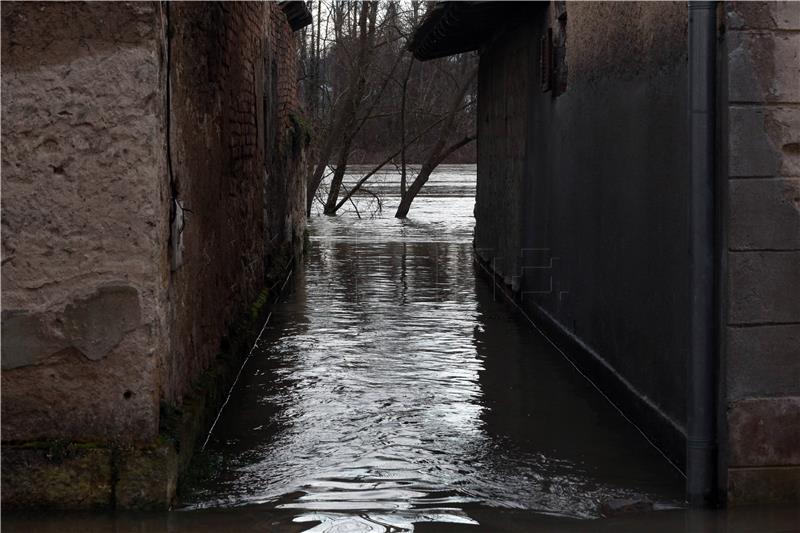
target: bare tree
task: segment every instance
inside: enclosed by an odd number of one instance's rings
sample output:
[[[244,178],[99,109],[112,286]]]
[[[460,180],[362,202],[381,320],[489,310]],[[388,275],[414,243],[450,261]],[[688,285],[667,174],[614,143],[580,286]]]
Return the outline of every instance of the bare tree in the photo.
[[[360,191],[365,183],[385,166],[395,159],[400,154],[402,150],[406,148],[411,144],[415,143],[426,134],[446,119],[442,118],[431,124],[424,130],[409,140],[399,149],[388,156],[377,165],[369,172],[359,179],[339,202],[336,207],[338,211],[346,202],[350,200],[353,195]],[[465,105],[462,110],[469,106]]]
[[[327,129],[325,140],[319,152],[317,164],[307,183],[307,213],[310,214],[314,198],[335,150],[339,147],[336,170],[334,174],[332,186],[329,190],[329,198],[332,192],[337,196],[346,167],[347,158],[354,133],[358,110],[367,87],[367,77],[366,73],[370,59],[370,52],[374,42],[377,2],[362,1],[358,21],[358,34],[355,60],[348,65],[349,73],[339,95],[338,100],[332,107],[330,125]],[[348,58],[354,57],[352,52],[344,47],[346,32],[353,16],[353,8],[349,2],[334,2],[332,10],[333,14],[335,44],[339,45],[340,54]]]
[[[374,196],[374,192],[363,189],[364,183],[386,164],[393,163],[400,173],[401,209],[396,214],[403,217],[435,167],[444,160],[473,161],[475,151],[457,150],[472,141],[475,117],[473,106],[463,105],[466,93],[461,94],[461,82],[475,62],[474,57],[465,55],[422,63],[416,62],[406,48],[406,42],[424,16],[427,5],[418,1],[346,2],[339,0],[309,0],[317,14],[316,26],[305,37],[303,54],[307,104],[315,131],[312,146],[313,160],[307,178],[307,211],[310,215],[315,200],[323,204],[325,214],[334,215],[349,201],[355,209],[354,194]],[[351,187],[343,187],[351,161],[362,163],[385,161]],[[412,171],[411,163],[422,163],[422,169],[415,177]]]
[[[402,83],[402,89],[400,118],[401,142],[401,170],[400,193],[401,197],[406,194],[407,182],[407,169],[406,146],[406,116],[408,85],[414,63],[413,56],[409,61],[406,73]]]
[[[354,82],[350,87],[347,104],[343,109],[345,129],[340,134],[342,138],[334,174],[329,189],[328,196],[324,210],[325,214],[335,214],[335,208],[344,175],[346,171],[351,146],[356,133],[357,115],[367,88],[368,70],[375,38],[377,10],[377,2],[364,1],[361,5],[361,12],[359,18],[359,35],[357,53],[357,59],[353,69]]]
[[[472,141],[476,138],[474,132],[447,146],[450,139],[458,112],[463,106],[465,97],[470,89],[475,79],[477,71],[473,70],[463,83],[453,100],[445,120],[440,130],[438,138],[431,148],[419,172],[411,185],[402,196],[395,215],[396,218],[405,218],[412,203],[429,178],[434,169],[451,154]]]

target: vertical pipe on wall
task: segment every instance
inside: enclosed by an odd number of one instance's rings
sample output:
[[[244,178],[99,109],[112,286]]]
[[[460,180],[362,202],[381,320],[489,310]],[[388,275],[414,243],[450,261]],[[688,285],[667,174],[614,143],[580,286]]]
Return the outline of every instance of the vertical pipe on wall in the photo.
[[[716,1],[690,1],[688,5],[689,19],[688,35],[690,191],[689,229],[690,233],[690,338],[687,389],[687,497],[690,504],[696,506],[707,506],[715,503],[716,485],[716,385],[714,288],[715,284],[714,237],[715,142],[716,46]]]

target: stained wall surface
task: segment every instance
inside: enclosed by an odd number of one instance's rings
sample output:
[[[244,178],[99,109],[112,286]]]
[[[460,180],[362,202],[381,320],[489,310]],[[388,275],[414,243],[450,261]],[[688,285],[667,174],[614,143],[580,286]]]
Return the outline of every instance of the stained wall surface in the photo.
[[[170,292],[173,333],[171,359],[167,363],[165,397],[177,402],[217,354],[223,337],[254,301],[265,284],[273,261],[286,263],[287,258],[277,256],[288,247],[298,250],[305,222],[302,208],[305,192],[297,163],[302,147],[292,151],[292,116],[300,116],[297,95],[297,57],[293,33],[280,6],[274,2],[209,2],[203,3],[177,3],[169,5],[169,18],[174,36],[170,41],[171,125],[172,168],[170,179],[176,203],[173,233]]]
[[[475,248],[518,293],[523,303],[555,326],[559,333],[594,356],[594,364],[636,400],[628,412],[677,463],[682,463],[686,412],[685,386],[688,321],[688,229],[687,70],[686,5],[682,3],[554,3],[533,6],[481,51],[479,82],[478,171]],[[543,91],[539,66],[540,38],[552,29],[556,72],[548,91]]]
[[[727,265],[725,284],[727,304],[724,350],[724,374],[722,432],[726,434],[722,463],[727,469],[727,491],[730,504],[766,501],[800,502],[800,4],[789,2],[726,3],[723,15],[725,30],[720,57],[725,67],[722,88],[727,117],[721,143],[724,149],[721,173],[727,178],[723,189],[727,203],[723,217],[727,231],[723,250]]]
[[[2,426],[4,442],[62,438],[83,441],[148,441],[158,434],[161,405],[178,405],[217,354],[236,320],[246,314],[274,273],[302,248],[305,192],[301,171],[305,140],[297,91],[297,50],[292,30],[279,3],[10,3],[2,9],[2,145],[3,215]]]
[[[163,46],[164,20],[159,4],[61,3],[7,3],[2,8],[2,428],[4,441],[49,438],[115,439],[148,438],[157,433],[160,392],[160,363],[168,352],[169,329],[167,308],[169,192],[166,171]]]
[[[639,401],[623,407],[677,464],[682,464],[686,416],[685,385],[689,306],[688,207],[687,8],[681,3],[551,3],[522,14],[481,51],[476,250],[517,293],[524,303],[582,351],[594,354],[598,373],[612,376]],[[721,3],[718,24],[718,251],[720,492],[731,504],[800,500],[800,247],[800,5],[790,2]],[[551,90],[542,91],[539,64],[542,37],[552,30],[556,73]]]

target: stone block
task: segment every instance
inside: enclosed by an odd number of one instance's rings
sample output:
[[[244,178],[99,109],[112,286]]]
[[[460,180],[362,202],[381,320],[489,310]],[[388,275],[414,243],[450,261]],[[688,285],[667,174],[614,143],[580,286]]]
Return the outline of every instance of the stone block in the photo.
[[[765,107],[741,106],[731,105],[729,112],[729,148],[730,152],[729,173],[730,177],[747,177],[800,176],[800,108],[783,106]]]
[[[56,335],[48,326],[49,321],[39,314],[13,310],[3,309],[1,330],[2,344],[2,370],[8,370],[37,363],[58,352],[67,348],[69,344],[61,337]]]
[[[103,442],[111,440],[126,442],[146,441],[155,437],[158,431],[159,409],[159,371],[157,358],[142,352],[142,348],[152,342],[147,330],[140,328],[126,336],[110,355],[98,361],[93,361],[74,348],[66,349],[50,357],[43,363],[1,371],[0,378],[2,385],[2,439],[18,441],[54,439]]]
[[[788,396],[800,395],[800,324],[775,325],[740,327],[730,327],[727,331],[727,393],[729,402],[751,397]]]
[[[729,247],[734,250],[800,250],[800,178],[776,179],[763,179],[731,180],[729,186],[729,211],[730,215],[729,238]]]
[[[763,30],[795,30],[800,29],[800,4],[793,1],[755,1],[753,2],[726,2],[726,24],[729,29],[752,30],[758,29]]]
[[[2,450],[2,505],[4,510],[19,508],[75,509],[96,509],[107,508],[113,503],[113,474],[111,450],[55,441],[46,446],[15,446],[3,445]]]
[[[68,349],[76,350],[89,360],[96,361],[107,357],[126,335],[141,325],[141,316],[138,290],[132,286],[107,286],[97,288],[90,296],[74,299],[68,303],[62,313],[32,313],[23,311],[3,310],[2,331],[2,366],[4,370],[40,363],[58,352]]]
[[[800,466],[800,396],[776,398],[757,398],[738,401],[729,404],[727,413],[729,450],[728,464],[733,467],[738,466],[752,467],[757,466]]]
[[[160,386],[168,380],[169,326],[167,250],[169,186],[164,145],[164,11],[156,4],[51,3],[38,5],[17,3],[3,7],[2,14],[2,223],[3,266],[2,271],[2,439],[20,441],[51,439],[100,442],[152,439],[157,434]]]
[[[772,468],[734,468],[728,469],[728,495],[727,502],[729,506],[746,505],[763,503],[776,504],[800,504],[800,467],[774,467]]]
[[[115,489],[116,509],[168,509],[172,504],[176,491],[178,476],[178,456],[174,446],[167,442],[161,442],[150,447],[120,450],[117,467],[117,483]]]
[[[770,251],[748,252],[729,252],[728,268],[729,272],[728,288],[729,312],[729,324],[734,325],[800,322],[800,298],[797,293],[800,289],[800,251]]]
[[[754,33],[733,31],[728,33],[728,89],[730,102],[800,102],[800,33]]]

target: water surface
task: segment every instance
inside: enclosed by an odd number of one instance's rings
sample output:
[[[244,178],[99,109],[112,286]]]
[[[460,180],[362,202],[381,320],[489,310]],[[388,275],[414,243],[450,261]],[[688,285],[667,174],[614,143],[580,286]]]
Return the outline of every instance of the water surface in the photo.
[[[564,359],[519,313],[498,298],[486,278],[477,277],[471,254],[475,167],[443,167],[435,174],[405,222],[393,219],[398,175],[387,171],[369,188],[385,200],[384,212],[377,214],[373,196],[357,199],[361,220],[352,207],[338,218],[314,217],[309,255],[297,274],[293,288],[276,308],[205,450],[194,463],[194,482],[182,491],[182,507],[173,512],[2,513],[4,532],[216,532],[220,531],[321,532],[441,531],[538,532],[704,532],[798,531],[800,510],[795,507],[757,507],[720,511],[669,510],[596,520],[598,503],[612,497],[647,498],[665,508],[681,502],[684,480]]]
[[[480,509],[524,510],[554,517],[596,518],[599,503],[610,498],[645,498],[667,507],[679,504],[684,480],[555,350],[522,316],[497,298],[489,281],[478,276],[472,255],[475,166],[446,166],[436,172],[405,221],[392,218],[397,199],[397,174],[387,171],[369,189],[383,199],[382,213],[372,195],[365,195],[339,217],[315,216],[310,223],[310,249],[289,293],[275,310],[205,450],[199,478],[183,496],[185,509],[257,506],[281,511],[282,521],[308,525],[308,531],[404,531],[423,523],[479,524]]]

